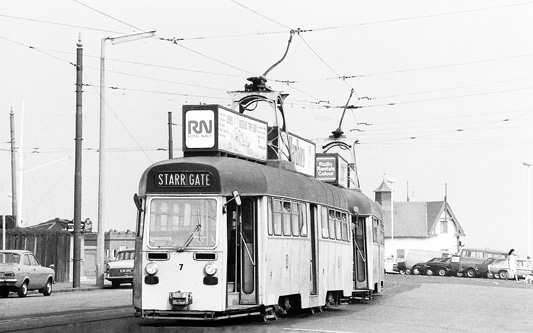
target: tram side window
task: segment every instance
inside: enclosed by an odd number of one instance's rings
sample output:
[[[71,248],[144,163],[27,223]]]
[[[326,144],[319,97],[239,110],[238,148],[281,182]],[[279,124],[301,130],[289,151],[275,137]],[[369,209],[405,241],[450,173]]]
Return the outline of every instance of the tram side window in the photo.
[[[341,224],[342,230],[341,228],[342,234],[342,240],[344,241],[348,241],[348,234],[349,236],[348,230],[347,215],[344,213],[342,213],[341,216]]]
[[[300,236],[305,237],[307,237],[307,217],[308,219],[307,212],[307,205],[302,203],[302,204],[298,205],[300,206]]]
[[[271,198],[269,198],[267,202],[267,218],[268,224],[267,222],[268,235],[272,236],[273,234],[273,202],[272,204],[273,199]]]
[[[321,219],[322,237],[325,238],[329,238],[328,219],[328,212],[327,208],[323,207],[321,213]]]
[[[341,212],[336,211],[335,228],[336,232],[336,238],[337,240],[341,240],[342,235],[341,234],[342,227],[341,222]]]
[[[283,205],[283,216],[282,220],[283,228],[283,235],[286,236],[290,236],[291,234],[291,203],[284,200]]]
[[[273,227],[274,235],[278,235],[278,236],[282,235],[282,207],[281,200],[275,199],[273,199]]]
[[[329,228],[329,233],[330,239],[335,239],[335,211],[330,209],[329,212],[328,220]]]
[[[378,243],[378,227],[377,222],[374,218],[372,221],[372,235],[373,241],[374,243]]]
[[[300,229],[300,225],[299,218],[300,220],[299,212],[300,214],[299,204],[295,202],[292,202],[291,205],[291,225],[292,235],[295,236],[299,236]]]

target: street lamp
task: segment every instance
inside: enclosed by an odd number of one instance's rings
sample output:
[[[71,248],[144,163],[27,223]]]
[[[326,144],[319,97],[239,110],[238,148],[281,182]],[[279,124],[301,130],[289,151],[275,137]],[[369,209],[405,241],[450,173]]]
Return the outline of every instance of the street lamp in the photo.
[[[395,252],[394,245],[394,207],[394,193],[394,184],[397,180],[395,178],[391,178],[386,181],[391,184],[391,242],[391,246],[393,257]]]
[[[117,44],[145,38],[153,37],[156,31],[155,29],[151,31],[134,33],[130,34],[112,37],[106,37],[102,38],[101,43],[100,74],[100,123],[99,146],[99,181],[98,204],[98,226],[97,249],[97,281],[97,285],[102,286],[104,285],[104,277],[103,273],[104,269],[104,230],[105,178],[105,93],[105,41],[110,40],[113,45]]]
[[[531,242],[531,199],[530,178],[530,166],[532,166],[533,164],[533,160],[523,161],[523,165],[527,166],[528,174],[528,181],[527,179],[528,185],[528,220],[527,218],[528,224],[528,241],[527,258],[530,258]]]

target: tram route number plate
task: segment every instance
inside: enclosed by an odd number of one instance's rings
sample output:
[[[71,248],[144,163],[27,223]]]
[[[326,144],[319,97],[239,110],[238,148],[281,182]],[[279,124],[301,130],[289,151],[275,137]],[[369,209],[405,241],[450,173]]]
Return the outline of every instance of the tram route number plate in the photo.
[[[178,306],[185,306],[189,305],[193,303],[192,292],[183,292],[179,291],[177,292],[170,292],[169,296],[169,300],[170,304]]]

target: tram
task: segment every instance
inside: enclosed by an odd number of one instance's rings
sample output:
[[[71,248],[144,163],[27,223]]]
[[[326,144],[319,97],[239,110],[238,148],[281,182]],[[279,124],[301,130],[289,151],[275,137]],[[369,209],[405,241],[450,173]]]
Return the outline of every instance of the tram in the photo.
[[[357,190],[341,189],[294,172],[230,157],[199,156],[168,160],[153,165],[143,174],[136,202],[139,208],[134,275],[134,306],[142,317],[156,318],[215,319],[246,315],[261,315],[268,319],[295,307],[313,310],[359,297],[369,297],[375,292],[380,292],[383,285],[382,244],[383,227],[379,211],[373,202]]]
[[[280,114],[282,98],[270,91],[253,89],[242,93],[234,110],[217,105],[183,106],[183,157],[162,161],[149,167],[142,175],[138,192],[133,198],[138,210],[136,232],[133,295],[133,305],[139,317],[159,319],[213,320],[245,316],[260,316],[267,321],[295,309],[303,309],[312,312],[341,303],[370,298],[383,289],[384,231],[381,208],[358,189],[340,186],[315,179],[315,155],[306,155],[315,145],[297,146],[303,142],[286,131],[285,125],[273,126],[244,114],[243,102],[266,98]]]

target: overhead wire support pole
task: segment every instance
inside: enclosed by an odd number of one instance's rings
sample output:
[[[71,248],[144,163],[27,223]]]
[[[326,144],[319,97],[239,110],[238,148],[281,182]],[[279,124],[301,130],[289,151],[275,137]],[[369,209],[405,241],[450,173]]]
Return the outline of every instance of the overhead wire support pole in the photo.
[[[81,34],[80,34],[77,45],[76,84],[76,117],[75,140],[75,168],[74,191],[74,216],[73,220],[74,228],[74,240],[73,279],[73,288],[79,288],[81,279],[81,222],[81,208],[82,186],[82,90],[83,84],[82,80],[83,70],[83,45],[81,41]]]
[[[105,243],[104,239],[105,235],[104,229],[105,223],[105,151],[105,106],[106,102],[105,97],[105,41],[110,40],[112,44],[122,43],[140,39],[154,37],[156,30],[146,31],[112,37],[105,37],[101,39],[100,75],[100,124],[99,147],[99,179],[98,202],[98,225],[97,244],[96,267],[96,283],[99,287],[104,285],[104,265]]]

